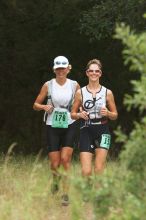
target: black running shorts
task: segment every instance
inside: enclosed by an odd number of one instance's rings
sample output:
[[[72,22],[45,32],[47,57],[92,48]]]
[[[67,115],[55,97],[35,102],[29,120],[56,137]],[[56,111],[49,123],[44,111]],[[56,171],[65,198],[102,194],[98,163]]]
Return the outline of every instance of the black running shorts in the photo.
[[[65,147],[67,146],[73,148],[75,144],[76,138],[77,140],[77,135],[79,131],[79,123],[76,121],[74,122],[67,127],[69,128],[54,128],[50,126],[52,125],[47,125],[47,148],[48,152],[60,151],[61,147]]]
[[[111,135],[109,130],[108,123],[104,124],[94,125],[90,125],[88,126],[80,129],[80,135],[79,148],[80,152],[89,152],[94,153],[95,149],[98,148],[103,148],[107,150],[110,148],[111,142]]]

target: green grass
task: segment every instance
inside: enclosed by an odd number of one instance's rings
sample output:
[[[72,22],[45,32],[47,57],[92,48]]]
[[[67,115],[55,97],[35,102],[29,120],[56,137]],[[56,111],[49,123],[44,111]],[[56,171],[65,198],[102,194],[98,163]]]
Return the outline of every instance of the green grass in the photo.
[[[70,189],[69,193],[70,199],[70,205],[66,207],[61,206],[61,201],[62,189],[54,196],[50,193],[51,181],[52,181],[47,158],[41,159],[38,157],[31,156],[27,157],[12,157],[8,156],[5,158],[1,156],[0,161],[0,220],[99,220],[144,220],[146,215],[145,211],[146,207],[145,186],[145,181],[137,178],[135,180],[132,173],[120,166],[118,162],[109,162],[105,171],[104,174],[96,177],[93,176],[90,180],[91,185],[81,177],[80,170],[80,165],[76,162],[74,162],[69,176],[70,184]],[[139,183],[143,184],[143,188],[139,189],[136,187]],[[84,200],[85,196],[87,199],[86,203]]]

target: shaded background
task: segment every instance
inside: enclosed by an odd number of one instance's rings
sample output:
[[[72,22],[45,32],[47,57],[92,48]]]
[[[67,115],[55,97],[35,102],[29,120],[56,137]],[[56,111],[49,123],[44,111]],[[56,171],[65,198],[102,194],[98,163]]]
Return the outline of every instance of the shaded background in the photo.
[[[118,125],[121,125],[126,133],[129,133],[132,128],[132,122],[138,118],[137,110],[126,112],[123,102],[124,94],[132,92],[130,80],[139,78],[139,73],[130,73],[129,68],[124,66],[122,56],[122,43],[114,38],[114,33],[116,22],[124,22],[137,32],[145,30],[145,22],[142,16],[146,10],[146,4],[144,0],[118,0],[120,1],[106,0],[102,1],[98,0],[91,0],[87,1],[79,0],[19,0],[1,0],[0,9],[1,9],[0,18],[0,97],[1,101],[0,110],[0,152],[6,152],[11,143],[17,142],[16,152],[26,154],[33,153],[37,153],[41,148],[45,148],[46,141],[45,138],[45,127],[43,121],[43,112],[36,112],[32,110],[33,103],[43,83],[53,77],[52,69],[54,57],[61,55],[66,56],[69,60],[73,67],[69,77],[78,81],[82,87],[87,81],[85,74],[85,68],[89,59],[98,58],[102,61],[103,67],[103,75],[101,83],[113,91],[115,98],[119,114],[118,120],[111,123],[111,130],[114,131]],[[115,144],[113,139],[113,145],[111,149],[111,155],[116,156],[121,149],[120,145]]]

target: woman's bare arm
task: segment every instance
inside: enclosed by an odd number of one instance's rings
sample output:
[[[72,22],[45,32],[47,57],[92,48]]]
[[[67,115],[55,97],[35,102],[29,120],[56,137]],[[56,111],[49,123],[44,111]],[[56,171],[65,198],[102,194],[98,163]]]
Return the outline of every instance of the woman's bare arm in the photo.
[[[105,107],[102,108],[100,113],[101,113],[102,116],[106,116],[107,117],[111,120],[116,120],[118,116],[118,114],[114,98],[114,96],[111,90],[107,90],[107,108]]]
[[[52,112],[53,106],[49,104],[42,104],[46,97],[47,97],[48,93],[48,85],[46,82],[42,87],[39,94],[38,95],[33,105],[33,109],[37,111],[43,110],[50,113]]]
[[[87,120],[88,118],[88,113],[85,111],[78,112],[80,108],[82,105],[82,100],[81,89],[78,89],[75,95],[75,97],[72,108],[71,114],[71,118],[76,120],[77,119],[83,118],[83,119]]]

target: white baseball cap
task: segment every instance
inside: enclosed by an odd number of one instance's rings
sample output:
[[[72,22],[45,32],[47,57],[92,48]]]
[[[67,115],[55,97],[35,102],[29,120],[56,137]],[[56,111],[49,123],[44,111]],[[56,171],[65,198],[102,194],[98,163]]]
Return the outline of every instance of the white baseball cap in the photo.
[[[54,60],[54,64],[53,69],[62,68],[67,68],[69,64],[69,63],[68,59],[64,56],[57,56]]]

